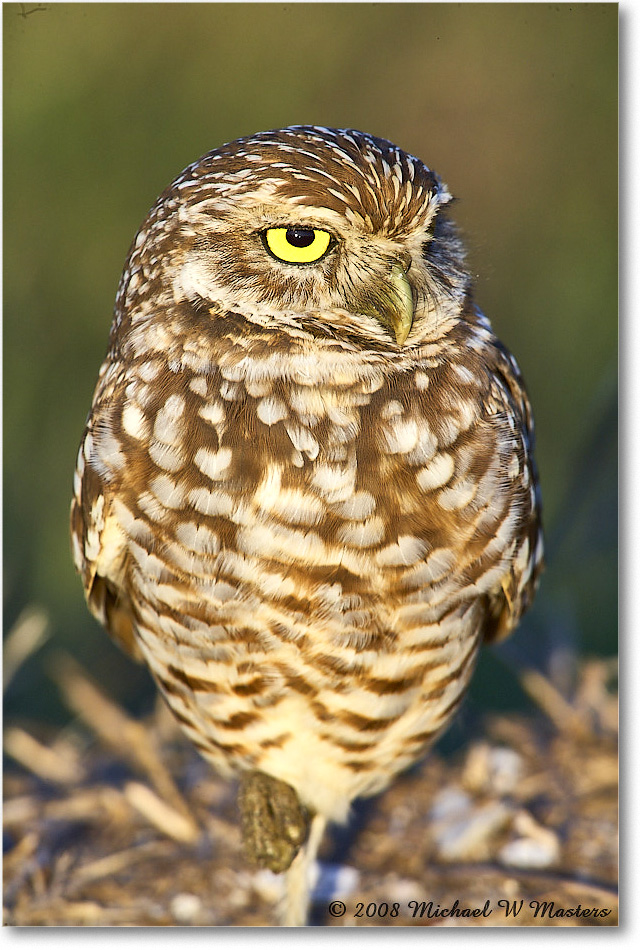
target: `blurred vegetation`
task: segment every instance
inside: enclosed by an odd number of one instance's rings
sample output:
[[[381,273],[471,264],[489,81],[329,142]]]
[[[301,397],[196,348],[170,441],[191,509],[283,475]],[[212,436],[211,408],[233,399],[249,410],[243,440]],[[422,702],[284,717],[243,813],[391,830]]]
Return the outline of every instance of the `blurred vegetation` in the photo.
[[[184,166],[214,146],[252,132],[301,122],[354,127],[391,139],[439,171],[459,200],[454,211],[468,243],[480,303],[521,363],[536,415],[549,564],[535,607],[505,651],[508,665],[529,661],[562,675],[570,653],[611,655],[617,647],[617,5],[471,4],[32,4],[4,4],[4,625],[10,630],[28,606],[44,609],[50,637],[17,672],[6,698],[6,714],[58,720],[65,716],[46,671],[51,651],[62,645],[131,709],[150,702],[147,675],[126,660],[90,618],[70,559],[67,520],[76,451],[106,343],[117,282],[132,237],[158,194]],[[493,705],[519,701],[499,652],[483,658],[471,700]]]

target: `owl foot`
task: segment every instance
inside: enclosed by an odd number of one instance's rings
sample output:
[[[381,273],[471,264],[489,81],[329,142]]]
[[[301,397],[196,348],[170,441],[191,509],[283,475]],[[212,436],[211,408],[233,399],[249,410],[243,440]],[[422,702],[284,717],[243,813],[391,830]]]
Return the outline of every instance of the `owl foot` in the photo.
[[[239,795],[244,849],[249,860],[253,863],[278,873],[288,869],[308,835],[310,820],[307,810],[301,805],[293,788],[284,782],[259,771],[244,772],[241,781]]]

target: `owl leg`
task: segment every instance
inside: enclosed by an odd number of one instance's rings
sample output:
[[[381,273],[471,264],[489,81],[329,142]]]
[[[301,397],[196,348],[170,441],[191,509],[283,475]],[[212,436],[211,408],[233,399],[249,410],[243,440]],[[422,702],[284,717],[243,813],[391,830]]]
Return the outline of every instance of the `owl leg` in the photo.
[[[282,926],[306,926],[310,899],[311,884],[310,880],[311,868],[315,860],[327,823],[326,817],[318,813],[312,818],[308,840],[300,850],[286,874],[286,884],[285,893],[280,911]]]
[[[253,863],[278,873],[289,868],[308,835],[310,820],[307,810],[301,805],[293,788],[285,782],[258,771],[243,772],[239,794],[244,849],[249,860]]]

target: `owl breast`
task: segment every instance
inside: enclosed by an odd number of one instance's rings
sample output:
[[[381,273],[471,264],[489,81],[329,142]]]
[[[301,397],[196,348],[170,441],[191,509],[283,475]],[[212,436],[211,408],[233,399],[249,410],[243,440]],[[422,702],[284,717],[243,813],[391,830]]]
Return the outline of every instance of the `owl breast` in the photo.
[[[506,356],[482,324],[461,322],[446,332],[444,340],[398,356],[358,352],[342,343],[254,331],[251,343],[220,333],[204,347],[194,339],[132,354],[103,373],[94,402],[94,414],[81,451],[81,475],[72,512],[77,560],[98,617],[114,629],[126,615],[131,643],[142,653],[174,713],[194,743],[219,770],[258,769],[293,785],[306,806],[341,821],[353,797],[375,793],[415,759],[451,719],[468,684],[480,641],[510,627],[530,596],[537,540],[528,527],[536,501],[529,460],[527,423],[500,369]]]

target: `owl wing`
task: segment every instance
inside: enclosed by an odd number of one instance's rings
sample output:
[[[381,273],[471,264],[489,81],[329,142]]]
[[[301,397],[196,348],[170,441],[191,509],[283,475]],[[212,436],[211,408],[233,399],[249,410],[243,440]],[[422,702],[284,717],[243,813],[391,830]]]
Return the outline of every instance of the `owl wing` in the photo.
[[[541,524],[541,494],[534,454],[535,437],[532,411],[526,388],[516,360],[499,340],[494,340],[493,376],[499,397],[501,411],[517,427],[516,450],[520,472],[520,486],[524,496],[528,491],[528,503],[524,507],[519,526],[520,554],[512,558],[499,590],[489,600],[489,609],[483,637],[487,643],[499,642],[510,634],[533,601],[539,578],[544,566],[543,551],[543,536]]]
[[[114,386],[107,385],[102,377],[97,388],[93,410],[88,422],[78,454],[70,516],[71,539],[75,566],[82,579],[86,600],[92,613],[121,647],[132,657],[138,660],[142,659],[134,634],[132,608],[126,585],[129,541],[114,514],[114,506],[119,487],[121,468],[118,446],[114,441],[109,424],[110,411],[105,405],[114,395]]]

